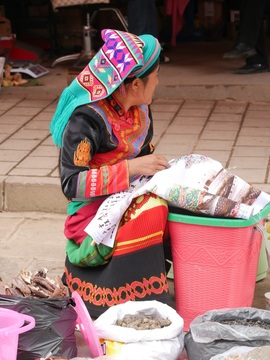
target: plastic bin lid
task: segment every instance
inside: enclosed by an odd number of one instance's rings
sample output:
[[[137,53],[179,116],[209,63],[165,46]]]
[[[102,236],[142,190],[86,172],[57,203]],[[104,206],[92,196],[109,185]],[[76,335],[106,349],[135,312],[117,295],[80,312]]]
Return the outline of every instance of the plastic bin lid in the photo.
[[[77,321],[78,325],[86,343],[90,351],[92,356],[95,357],[102,356],[103,354],[102,348],[98,337],[96,331],[94,324],[84,303],[80,296],[77,292],[73,292],[72,294],[72,298],[73,298],[76,304],[75,309],[77,313],[78,316]]]
[[[189,213],[193,215],[188,215],[179,213],[169,212],[168,219],[170,221],[185,223],[191,224],[208,226],[225,227],[229,227],[233,228],[240,227],[248,227],[253,225],[259,222],[270,214],[270,203],[268,203],[260,212],[254,215],[248,219],[224,218],[220,218],[201,216],[199,215],[201,214]],[[178,209],[180,212],[181,210],[179,207]]]

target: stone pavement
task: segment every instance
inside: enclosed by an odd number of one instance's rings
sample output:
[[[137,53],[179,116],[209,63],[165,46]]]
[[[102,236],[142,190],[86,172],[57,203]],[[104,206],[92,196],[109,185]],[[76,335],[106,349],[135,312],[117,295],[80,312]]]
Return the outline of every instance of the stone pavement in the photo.
[[[262,74],[241,78],[233,76],[231,71],[237,63],[225,63],[221,58],[221,49],[217,53],[208,47],[205,53],[200,52],[204,57],[204,61],[198,58],[189,44],[184,44],[185,52],[174,53],[170,55],[174,62],[160,68],[160,88],[157,92],[152,108],[154,120],[156,152],[165,155],[170,159],[192,152],[206,155],[220,161],[223,166],[264,191],[270,192],[269,162],[270,148],[270,117],[269,74]],[[41,267],[47,267],[51,276],[62,274],[65,255],[65,239],[63,235],[66,201],[61,193],[58,169],[58,149],[53,145],[49,132],[49,125],[60,94],[67,82],[67,67],[59,66],[39,80],[44,86],[20,88],[1,88],[0,93],[0,226],[1,233],[0,244],[0,277],[8,281],[23,267],[34,271]],[[268,277],[257,283],[254,302],[255,307],[264,307],[264,293],[270,290],[270,285]],[[194,57],[188,59],[188,49]],[[195,50],[202,47],[194,45]]]
[[[216,43],[181,43],[169,53],[172,60],[169,64],[161,65],[158,86],[152,109],[154,118],[155,135],[154,140],[157,152],[166,155],[168,159],[192,152],[204,154],[221,161],[223,165],[264,191],[270,191],[269,169],[270,109],[269,83],[270,73],[265,73],[246,76],[237,75],[232,72],[241,65],[242,60],[228,61],[222,59],[222,54],[232,45],[223,41]],[[58,150],[52,143],[49,132],[49,125],[59,96],[67,84],[69,63],[58,64],[55,68],[49,68],[52,61],[46,58],[41,64],[49,69],[49,73],[38,79],[42,86],[0,88],[0,210],[9,211],[38,211],[64,213],[66,202],[60,191],[58,168]]]
[[[166,155],[168,159],[174,158],[189,153],[198,153],[206,155],[220,161],[224,166],[247,181],[265,191],[270,191],[269,165],[270,115],[270,102],[255,102],[224,100],[181,100],[155,99],[152,107],[155,131],[154,142],[157,153]],[[61,192],[60,187],[58,168],[58,149],[53,145],[49,132],[49,125],[57,103],[57,96],[31,93],[27,95],[7,94],[3,92],[0,97],[0,209],[6,211],[38,211],[64,213],[66,202]]]
[[[0,245],[1,249],[0,256],[0,276],[5,283],[9,283],[12,278],[17,275],[21,269],[27,269],[33,272],[37,271],[39,268],[44,267],[48,269],[48,276],[53,277],[57,275],[62,275],[65,256],[65,239],[63,234],[64,214],[57,214],[37,212],[2,212],[0,215],[0,234],[1,232]]]
[[[0,276],[7,281],[17,274],[20,269],[25,268],[34,271],[41,267],[47,267],[51,276],[62,274],[65,255],[65,239],[63,233],[66,202],[61,192],[58,171],[58,150],[52,143],[49,132],[49,125],[58,97],[31,93],[27,95],[7,94],[3,91],[0,96],[0,170],[1,202],[0,227],[1,231]],[[226,100],[181,100],[155,99],[152,109],[155,122],[155,133],[154,142],[158,153],[164,154],[170,159],[188,153],[194,152],[207,155],[222,162],[225,167],[266,192],[270,192],[269,164],[270,116],[270,103]],[[269,275],[266,279],[257,283],[254,304],[258,307],[264,307],[264,293],[270,290]]]

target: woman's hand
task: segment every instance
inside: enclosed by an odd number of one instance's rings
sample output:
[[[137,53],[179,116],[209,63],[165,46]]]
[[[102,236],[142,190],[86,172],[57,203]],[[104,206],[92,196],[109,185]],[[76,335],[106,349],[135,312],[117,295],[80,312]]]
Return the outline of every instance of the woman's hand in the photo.
[[[147,155],[129,160],[128,159],[129,172],[130,176],[137,174],[141,175],[150,176],[160,171],[168,168],[168,161],[163,155],[149,154],[151,155]]]

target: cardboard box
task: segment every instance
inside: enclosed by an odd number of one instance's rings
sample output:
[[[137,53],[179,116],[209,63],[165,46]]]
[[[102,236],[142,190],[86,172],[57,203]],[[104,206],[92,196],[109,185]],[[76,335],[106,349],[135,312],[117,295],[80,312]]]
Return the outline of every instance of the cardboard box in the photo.
[[[0,37],[10,37],[12,34],[12,32],[10,20],[4,17],[0,17]]]
[[[213,1],[199,0],[198,3],[198,16],[202,27],[207,28],[205,29],[213,28],[217,27],[222,21],[223,13],[223,3],[224,2],[215,0]]]
[[[58,40],[61,48],[69,51],[74,52],[74,48],[77,47],[82,48],[83,44],[83,23],[81,13],[81,8],[71,9],[73,10],[67,8],[65,11],[60,11],[55,14],[56,19]]]

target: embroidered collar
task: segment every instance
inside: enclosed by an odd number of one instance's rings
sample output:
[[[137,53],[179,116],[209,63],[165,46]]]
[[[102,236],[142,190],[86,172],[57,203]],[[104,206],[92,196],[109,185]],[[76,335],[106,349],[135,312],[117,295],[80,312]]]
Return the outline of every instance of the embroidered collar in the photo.
[[[133,108],[129,109],[131,110],[126,111],[118,101],[115,96],[111,95],[107,97],[107,99],[110,105],[117,114],[119,117],[119,119],[131,125],[134,123],[133,116],[134,118],[133,112]]]

